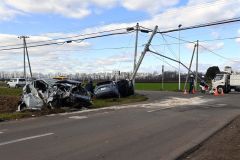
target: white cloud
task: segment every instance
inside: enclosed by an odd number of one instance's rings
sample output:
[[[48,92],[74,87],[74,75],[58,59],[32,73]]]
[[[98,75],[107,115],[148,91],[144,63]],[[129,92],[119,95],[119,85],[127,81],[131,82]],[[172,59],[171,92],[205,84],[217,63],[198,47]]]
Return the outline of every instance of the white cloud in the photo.
[[[135,0],[123,0],[122,5],[126,8],[130,10],[141,10],[146,11],[150,13],[155,13],[163,10],[169,7],[171,7],[179,3],[179,0],[167,0],[169,1],[163,0],[143,0],[135,2],[137,1]]]
[[[8,7],[4,1],[1,1],[0,4],[0,21],[7,21],[13,18],[17,15],[22,15],[23,13],[19,11],[12,8]]]
[[[240,38],[237,38],[236,41],[238,43],[240,43]],[[240,28],[238,31],[238,36],[240,36]]]
[[[202,53],[200,52],[205,52],[205,51],[209,52],[210,51],[209,50],[213,51],[219,50],[223,48],[224,46],[224,42],[213,43],[199,42],[199,52]],[[192,51],[194,47],[194,45],[189,43],[185,45],[186,48]],[[208,50],[206,49],[210,49]]]
[[[172,28],[177,28],[179,24],[182,24],[182,27],[185,27],[198,24],[215,21],[232,18],[240,16],[240,8],[235,6],[240,5],[240,1],[226,0],[221,0],[220,4],[219,1],[215,1],[211,3],[203,3],[201,2],[203,1],[199,1],[192,3],[191,4],[191,0],[187,5],[179,7],[171,8],[168,9],[161,13],[152,15],[153,16],[149,19],[144,20],[139,22],[141,26],[152,28],[156,25],[158,25],[160,29],[160,30],[164,30]],[[137,22],[133,22],[129,23],[114,23],[88,29],[88,32],[97,31],[99,31],[119,28],[124,27],[135,26]],[[204,2],[208,1],[206,0]]]
[[[74,54],[78,53],[82,53],[78,50],[86,49],[92,45],[88,42],[84,41],[80,43],[66,43],[62,45],[54,45],[39,47],[31,48],[30,45],[43,44],[41,43],[34,43],[40,41],[52,40],[54,37],[46,36],[47,34],[43,35],[37,36],[32,36],[26,39],[27,42],[29,55],[32,66],[33,72],[41,72],[46,73],[54,71],[55,72],[67,72],[71,73],[77,71],[72,68],[78,63],[80,64],[78,57],[74,56]],[[19,49],[16,50],[1,51],[0,56],[1,63],[2,67],[1,66],[1,71],[23,71],[23,49]],[[1,46],[19,44],[17,47],[22,47],[22,40],[18,39],[16,35],[4,34],[0,34]],[[65,37],[71,36],[71,34],[56,33],[51,35],[57,35]],[[7,48],[5,47],[1,47],[0,49]]]
[[[24,13],[36,13],[45,14],[49,13],[61,15],[65,17],[76,18],[83,18],[91,14],[92,12],[92,6],[108,8],[115,6],[117,2],[116,0],[81,0],[82,1],[76,0],[40,0],[42,1],[36,0],[3,0],[0,5],[0,15],[4,15],[4,17],[9,18],[7,19],[12,18],[21,12]],[[3,11],[1,8],[4,8],[1,6],[5,6]]]

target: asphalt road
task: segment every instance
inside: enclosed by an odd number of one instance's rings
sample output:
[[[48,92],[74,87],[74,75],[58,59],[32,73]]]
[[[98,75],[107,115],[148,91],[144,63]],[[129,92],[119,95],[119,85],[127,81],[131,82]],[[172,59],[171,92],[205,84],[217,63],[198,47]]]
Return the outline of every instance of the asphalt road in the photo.
[[[235,117],[240,114],[239,99],[239,94],[230,94],[223,96],[213,97],[215,96],[197,94],[191,95],[183,95],[182,93],[166,92],[141,92],[150,96],[149,100],[143,104],[129,105],[91,111],[84,111],[73,113],[53,115],[47,116],[0,123],[0,159],[7,160],[99,160],[125,160],[129,159],[134,160],[170,160],[175,159],[190,148],[196,145],[211,135],[233,119]]]

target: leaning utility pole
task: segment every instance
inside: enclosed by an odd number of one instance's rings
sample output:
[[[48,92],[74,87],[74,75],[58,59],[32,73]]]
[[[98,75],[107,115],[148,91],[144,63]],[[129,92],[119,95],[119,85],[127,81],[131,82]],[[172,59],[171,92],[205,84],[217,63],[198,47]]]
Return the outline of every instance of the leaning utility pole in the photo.
[[[32,73],[30,61],[28,51],[26,42],[26,38],[30,38],[26,36],[21,36],[17,38],[23,39],[23,52],[24,56],[23,54],[24,60],[23,58],[24,64],[24,77],[26,80],[27,75],[26,77],[26,57],[27,55],[29,69],[31,78],[32,78]]]
[[[184,88],[184,93],[186,91],[186,87],[188,80],[191,69],[192,63],[194,56],[195,50],[197,45],[195,43],[194,47],[191,59],[189,67],[187,76],[185,81]]]
[[[139,59],[135,69],[131,77],[131,80],[135,79],[136,74],[141,64],[146,53],[147,52],[149,51],[149,47],[154,36],[157,32],[158,26],[155,26],[154,30],[153,31],[147,44],[146,44],[144,49]]]
[[[138,40],[139,27],[139,23],[137,23],[136,26],[136,34],[135,47],[134,60],[134,64],[133,73],[134,71],[136,68],[137,63],[136,65],[137,54]],[[135,86],[135,78],[134,76],[133,83]]]
[[[197,91],[198,87],[197,83],[198,79],[198,58],[199,46],[199,42],[197,39],[197,43],[196,48],[197,46],[196,55],[196,70],[195,83],[195,88]]]

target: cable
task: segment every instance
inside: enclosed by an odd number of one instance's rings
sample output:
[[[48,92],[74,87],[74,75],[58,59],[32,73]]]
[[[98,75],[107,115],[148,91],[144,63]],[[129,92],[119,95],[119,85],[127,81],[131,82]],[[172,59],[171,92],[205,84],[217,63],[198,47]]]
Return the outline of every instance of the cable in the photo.
[[[68,43],[81,41],[89,39],[92,39],[104,37],[111,36],[115,35],[128,34],[132,32],[134,31],[131,31],[131,32],[113,33],[103,35],[88,37],[80,39],[71,40],[60,42],[55,42],[42,44],[36,45],[28,45],[28,48],[32,48],[44,46],[55,45],[61,45],[65,43]],[[10,48],[0,49],[0,51],[7,51],[12,50],[21,49],[24,47],[12,47],[14,48]]]
[[[172,65],[166,61],[165,61],[162,59],[156,56],[155,54],[151,53],[154,57],[162,61],[162,62],[167,64],[173,68],[176,68],[174,69],[178,70],[178,68]]]
[[[174,29],[168,30],[158,32],[156,32],[161,34],[173,32],[186,30],[200,28],[212,26],[218,25],[231,23],[238,22],[240,21],[240,17],[235,17],[237,18],[234,18],[222,20],[210,22],[200,24],[186,27]],[[149,31],[147,32],[151,32],[154,30],[141,26],[139,27],[141,27],[147,30]]]
[[[168,49],[177,60],[177,57],[175,53],[174,53],[172,49],[168,44],[167,47]],[[162,37],[166,44],[167,43],[168,43],[164,36],[163,35],[162,33],[161,35]]]
[[[240,60],[233,60],[229,58],[223,56],[213,51],[201,44],[198,45],[205,49],[214,54],[224,59],[226,59],[233,62],[240,62]],[[180,39],[176,37],[165,34],[166,35],[172,38],[180,40],[185,42],[190,43],[196,44],[196,42],[185,40],[180,38]]]
[[[123,28],[108,30],[97,32],[85,34],[83,34],[72,36],[65,37],[48,40],[41,41],[29,42],[28,41],[28,45],[31,44],[33,44],[45,42],[50,42],[59,40],[70,39],[79,37],[88,36],[92,35],[105,33],[108,32],[112,32],[121,30],[126,29],[129,27],[125,27],[127,28]],[[0,48],[15,46],[23,45],[21,44],[12,44],[14,45],[10,45],[0,46]]]
[[[229,61],[236,62],[240,62],[240,60],[233,60],[229,58],[223,56],[217,53],[202,45],[198,45],[205,49],[214,54],[224,59],[228,59]]]

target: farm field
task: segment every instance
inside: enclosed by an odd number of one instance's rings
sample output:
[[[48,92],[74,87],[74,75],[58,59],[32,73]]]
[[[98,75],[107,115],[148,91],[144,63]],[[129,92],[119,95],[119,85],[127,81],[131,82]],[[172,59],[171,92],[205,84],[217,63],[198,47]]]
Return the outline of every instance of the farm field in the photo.
[[[163,85],[163,89],[162,87],[162,83],[136,83],[135,85],[135,89],[138,90],[154,91],[178,91],[178,83],[164,83]],[[182,91],[184,87],[184,83],[181,83],[181,89]],[[188,84],[187,87],[188,89]]]

